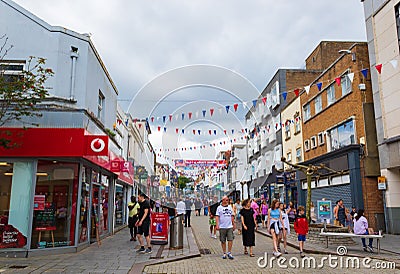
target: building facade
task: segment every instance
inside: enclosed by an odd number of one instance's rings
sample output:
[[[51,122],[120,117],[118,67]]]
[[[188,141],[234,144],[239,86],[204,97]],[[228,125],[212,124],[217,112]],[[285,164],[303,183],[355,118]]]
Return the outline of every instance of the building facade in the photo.
[[[386,228],[389,233],[400,234],[400,156],[400,122],[398,118],[400,114],[400,107],[398,103],[400,96],[400,73],[398,65],[399,60],[400,34],[400,1],[396,0],[366,0],[363,1],[370,61],[370,65],[377,134],[379,154],[380,161],[382,194],[384,195],[385,209],[385,218]],[[381,73],[378,72],[377,67],[381,69]]]

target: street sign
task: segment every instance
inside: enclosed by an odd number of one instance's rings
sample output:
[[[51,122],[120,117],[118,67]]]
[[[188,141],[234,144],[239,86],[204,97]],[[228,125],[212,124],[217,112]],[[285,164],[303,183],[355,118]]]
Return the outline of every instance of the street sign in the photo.
[[[385,176],[382,176],[378,177],[378,190],[386,190],[386,178]]]
[[[329,224],[332,217],[332,205],[331,201],[326,201],[328,200],[322,201],[324,200],[318,200],[317,203],[317,216],[318,220],[323,221],[325,220]]]

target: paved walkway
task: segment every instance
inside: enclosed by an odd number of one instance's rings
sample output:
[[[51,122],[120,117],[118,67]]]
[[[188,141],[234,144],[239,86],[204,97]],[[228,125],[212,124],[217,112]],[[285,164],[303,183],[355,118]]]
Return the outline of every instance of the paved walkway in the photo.
[[[57,255],[28,257],[29,258],[0,258],[0,273],[94,273],[108,273],[125,274],[131,272],[136,273],[140,273],[144,266],[150,263],[154,263],[161,260],[165,261],[177,259],[188,258],[195,256],[199,256],[199,252],[195,243],[191,230],[185,231],[184,238],[184,248],[179,250],[169,250],[168,246],[153,245],[153,254],[137,254],[135,249],[139,248],[138,242],[129,242],[129,230],[126,228],[119,232],[102,240],[100,248],[96,243],[85,249],[77,253],[73,253]],[[140,267],[140,271],[134,269]],[[189,244],[192,246],[190,249]]]
[[[197,258],[175,262],[162,263],[145,267],[143,273],[208,273],[212,274],[225,273],[262,273],[266,272],[285,273],[302,273],[306,271],[316,272],[331,273],[360,273],[370,272],[370,270],[365,269],[347,269],[343,267],[339,270],[340,265],[334,267],[330,267],[327,260],[322,258],[327,256],[323,254],[307,254],[308,257],[312,257],[316,260],[317,265],[324,259],[323,269],[317,269],[301,268],[301,260],[297,249],[290,247],[288,249],[289,254],[282,256],[286,261],[287,269],[278,268],[276,260],[274,266],[271,270],[270,263],[265,267],[258,266],[257,260],[262,264],[266,261],[259,258],[265,256],[265,252],[268,252],[268,262],[271,258],[272,246],[272,241],[269,237],[256,233],[256,245],[254,252],[256,256],[252,258],[243,254],[243,249],[241,241],[241,236],[236,233],[233,249],[234,260],[223,260],[221,257],[221,249],[219,239],[211,239],[208,228],[208,217],[192,217],[192,226],[199,249],[206,249],[211,253]],[[293,262],[300,260],[300,269],[293,268],[287,263],[291,260]],[[385,273],[400,273],[398,269],[391,270],[379,271]],[[381,262],[373,259],[370,266],[375,267]],[[348,257],[344,256],[337,259],[346,261]]]

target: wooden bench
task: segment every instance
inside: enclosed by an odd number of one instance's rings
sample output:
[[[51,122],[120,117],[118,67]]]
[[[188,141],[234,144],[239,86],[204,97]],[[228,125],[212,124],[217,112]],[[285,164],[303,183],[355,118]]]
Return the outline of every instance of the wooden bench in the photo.
[[[323,227],[319,235],[321,236],[325,236],[326,238],[326,246],[328,249],[328,238],[333,236],[336,237],[342,237],[361,238],[372,238],[377,240],[377,249],[378,255],[380,252],[380,239],[384,237],[383,236],[380,230],[378,235],[373,234],[369,235],[358,235],[353,233],[349,233],[331,232],[325,232]]]

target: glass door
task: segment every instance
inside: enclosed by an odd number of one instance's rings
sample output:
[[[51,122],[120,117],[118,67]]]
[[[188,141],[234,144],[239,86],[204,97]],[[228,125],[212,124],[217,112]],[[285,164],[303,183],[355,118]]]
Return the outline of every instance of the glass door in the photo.
[[[99,240],[100,232],[100,225],[99,227],[100,219],[100,203],[99,203],[101,195],[101,186],[98,184],[93,183],[92,187],[92,191],[91,195],[92,195],[91,216],[91,229],[90,238],[91,242],[95,242]]]

